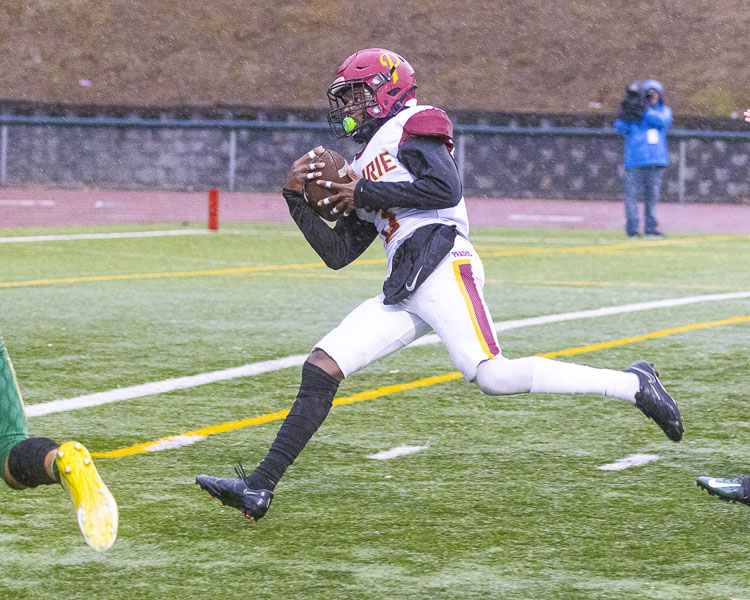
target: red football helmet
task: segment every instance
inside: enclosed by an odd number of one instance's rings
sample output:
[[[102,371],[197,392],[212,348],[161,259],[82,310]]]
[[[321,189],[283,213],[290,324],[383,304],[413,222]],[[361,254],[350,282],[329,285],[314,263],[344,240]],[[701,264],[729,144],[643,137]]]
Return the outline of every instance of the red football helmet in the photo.
[[[373,48],[359,51],[347,58],[339,68],[335,79],[328,90],[329,108],[328,121],[335,135],[339,138],[353,136],[374,119],[387,119],[400,111],[406,101],[415,97],[416,83],[414,70],[406,60],[395,52],[378,48]]]

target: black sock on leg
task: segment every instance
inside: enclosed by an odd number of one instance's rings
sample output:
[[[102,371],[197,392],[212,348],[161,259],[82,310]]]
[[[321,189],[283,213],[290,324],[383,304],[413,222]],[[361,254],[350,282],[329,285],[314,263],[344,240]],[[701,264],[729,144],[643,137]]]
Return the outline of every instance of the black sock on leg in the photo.
[[[41,485],[49,485],[61,482],[53,460],[53,478],[51,478],[45,467],[46,458],[49,452],[58,448],[58,444],[49,438],[39,437],[32,437],[17,443],[11,450],[7,458],[8,471],[15,481],[27,488],[32,488]],[[58,479],[53,479],[56,474]]]
[[[302,379],[297,397],[289,413],[285,419],[267,455],[253,473],[244,480],[251,489],[273,489],[286,470],[290,466],[325,419],[329,412],[340,382],[324,370],[306,361],[302,369]]]

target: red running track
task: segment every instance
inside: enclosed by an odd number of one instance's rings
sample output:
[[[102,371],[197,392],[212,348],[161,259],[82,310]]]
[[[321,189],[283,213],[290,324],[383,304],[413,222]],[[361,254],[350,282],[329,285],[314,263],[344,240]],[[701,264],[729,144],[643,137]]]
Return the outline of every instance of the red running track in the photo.
[[[81,190],[37,188],[0,188],[0,228],[171,222],[178,221],[208,221],[208,193],[98,190],[87,189]],[[513,228],[528,227],[544,227],[578,229],[624,230],[624,210],[621,202],[575,201],[553,200],[485,199],[469,198],[467,204],[471,225]],[[661,229],[666,232],[750,233],[750,206],[740,205],[663,203],[656,209]],[[221,192],[219,204],[219,221],[292,222],[281,194],[262,194]]]

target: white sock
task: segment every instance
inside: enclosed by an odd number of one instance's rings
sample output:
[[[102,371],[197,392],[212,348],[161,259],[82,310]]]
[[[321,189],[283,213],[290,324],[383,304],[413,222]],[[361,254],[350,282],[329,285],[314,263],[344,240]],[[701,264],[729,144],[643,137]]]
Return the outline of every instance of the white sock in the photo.
[[[635,394],[639,388],[639,380],[635,374],[615,370],[595,368],[538,357],[511,359],[499,356],[479,364],[477,371],[476,382],[485,393],[492,395],[501,395],[523,393],[549,393],[578,394],[595,393],[635,402]]]
[[[639,389],[639,380],[635,374],[609,369],[594,368],[573,363],[567,363],[539,357],[531,357],[533,364],[533,379],[531,389],[531,393],[572,393],[576,394],[595,393],[630,401],[635,403],[635,394]]]

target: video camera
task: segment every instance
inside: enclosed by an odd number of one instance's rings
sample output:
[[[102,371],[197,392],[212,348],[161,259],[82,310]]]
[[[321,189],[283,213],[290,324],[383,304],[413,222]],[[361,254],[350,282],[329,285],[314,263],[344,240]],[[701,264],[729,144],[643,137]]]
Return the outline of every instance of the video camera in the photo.
[[[643,113],[648,108],[649,104],[647,96],[647,92],[640,81],[634,81],[627,86],[625,96],[620,103],[619,110],[617,118],[624,121],[635,122],[641,122]]]

